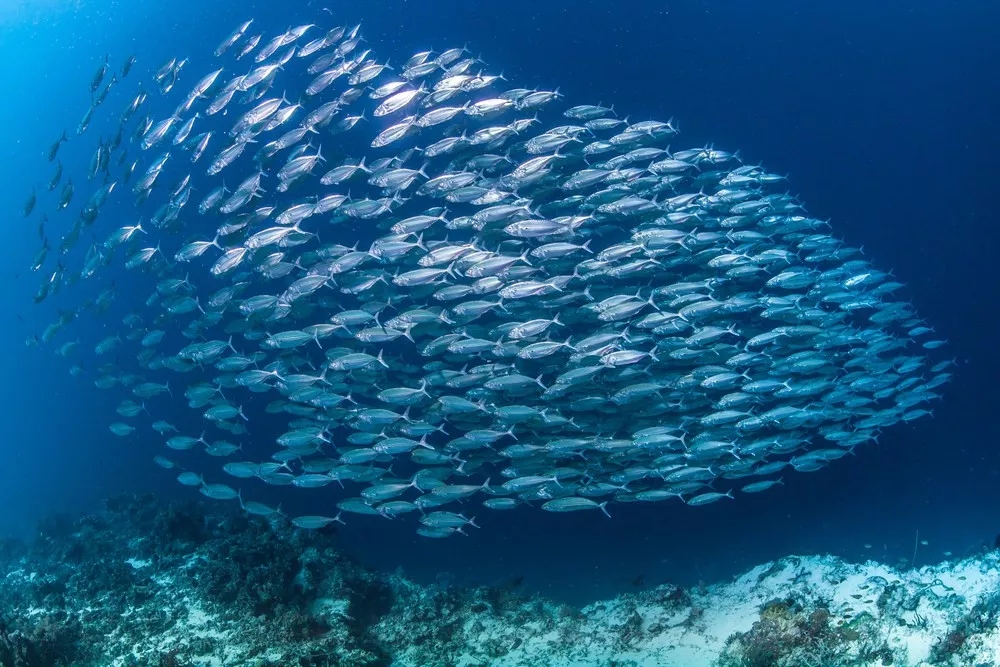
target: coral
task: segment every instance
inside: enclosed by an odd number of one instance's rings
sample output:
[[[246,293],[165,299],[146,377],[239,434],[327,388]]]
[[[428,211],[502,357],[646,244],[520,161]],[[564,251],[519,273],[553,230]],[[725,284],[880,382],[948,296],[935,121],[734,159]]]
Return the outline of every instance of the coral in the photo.
[[[0,664],[4,667],[57,667],[68,666],[84,654],[81,644],[81,629],[79,624],[64,618],[46,616],[27,629],[20,628],[16,629],[9,619],[0,619]]]
[[[735,633],[728,638],[722,655],[717,663],[717,667],[800,667],[808,665],[827,667],[870,664],[856,657],[857,647],[848,646],[862,640],[863,632],[860,625],[835,627],[831,623],[831,613],[825,601],[810,601],[793,598],[768,600],[759,610],[759,618],[748,632]]]
[[[269,521],[210,503],[165,504],[150,496],[123,496],[109,500],[103,510],[69,521],[63,516],[43,522],[33,544],[0,543],[0,667],[194,667],[200,665],[264,667],[518,667],[565,664],[593,667],[682,664],[686,667],[870,667],[894,665],[991,665],[1000,637],[1000,553],[993,551],[938,567],[898,570],[876,563],[850,564],[831,557],[790,557],[755,568],[731,583],[685,588],[669,585],[634,587],[616,597],[578,609],[523,591],[518,580],[502,586],[458,587],[442,576],[436,585],[420,585],[402,575],[375,572],[345,555],[335,530],[299,531],[279,516]]]
[[[269,617],[285,606],[299,603],[300,590],[293,585],[299,569],[298,553],[293,546],[281,540],[273,539],[270,531],[254,522],[253,526],[249,525],[240,538],[211,540],[211,546],[218,557],[210,560],[196,560],[185,572],[210,600],[225,605],[235,613]]]
[[[931,664],[945,665],[952,664],[953,660],[958,660],[960,664],[968,663],[972,657],[963,654],[964,650],[970,645],[977,636],[986,633],[995,632],[1000,618],[1000,590],[981,597],[967,614],[962,616],[951,630],[937,643],[932,647],[930,659]]]

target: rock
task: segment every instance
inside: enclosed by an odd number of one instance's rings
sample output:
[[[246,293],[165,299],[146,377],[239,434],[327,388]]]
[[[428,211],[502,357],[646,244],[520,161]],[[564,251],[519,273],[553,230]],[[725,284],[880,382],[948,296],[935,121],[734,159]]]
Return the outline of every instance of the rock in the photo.
[[[306,531],[292,528],[282,517],[270,522],[205,504],[166,505],[149,496],[116,497],[97,515],[47,521],[34,544],[4,543],[0,553],[0,651],[1,667],[152,666],[163,667],[295,666],[302,667],[527,667],[565,663],[583,667],[736,667],[1000,665],[1000,551],[917,569],[899,570],[877,562],[850,564],[832,557],[787,557],[752,569],[731,582],[685,589],[670,585],[642,589],[578,609],[520,592],[516,586],[467,588],[417,584],[402,575],[376,572],[346,556],[333,529]]]

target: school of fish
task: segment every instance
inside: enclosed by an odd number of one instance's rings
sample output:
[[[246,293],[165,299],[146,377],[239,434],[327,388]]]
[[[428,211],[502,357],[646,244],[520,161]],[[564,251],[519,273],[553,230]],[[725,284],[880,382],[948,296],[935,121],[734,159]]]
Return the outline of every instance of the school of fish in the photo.
[[[951,375],[949,361],[933,360],[930,352],[945,344],[899,295],[903,286],[832,234],[829,222],[810,216],[777,175],[712,146],[681,148],[674,122],[623,120],[608,106],[563,104],[558,90],[516,88],[461,47],[382,62],[355,27],[302,25],[274,35],[256,33],[246,20],[210,53],[167,61],[127,95],[123,110],[101,119],[106,99],[137,65],[133,56],[113,73],[106,58],[90,81],[91,102],[71,141],[80,142],[91,123],[107,124],[89,163],[64,179],[59,147],[71,140],[65,131],[46,153],[54,167],[32,269],[44,276],[34,301],[59,300],[59,317],[27,344],[53,343],[60,355],[79,358],[70,371],[123,394],[112,433],[160,443],[154,461],[209,498],[239,502],[248,513],[271,517],[281,510],[253,498],[261,485],[338,488],[309,515],[290,518],[297,527],[317,529],[356,513],[392,518],[411,513],[421,536],[447,537],[475,523],[476,513],[534,505],[551,512],[594,511],[609,513],[608,503],[669,500],[700,505],[772,488],[786,471],[814,471],[875,440],[888,427],[924,416]],[[99,341],[70,341],[64,331],[88,313],[105,314],[116,304],[128,314]],[[182,393],[193,413],[183,433],[163,417]],[[74,189],[86,184],[92,193],[73,213]],[[41,197],[33,190],[21,213],[31,217]],[[188,78],[197,58],[209,72]],[[259,435],[283,423],[276,441]],[[53,229],[62,229],[54,251],[48,238]]]

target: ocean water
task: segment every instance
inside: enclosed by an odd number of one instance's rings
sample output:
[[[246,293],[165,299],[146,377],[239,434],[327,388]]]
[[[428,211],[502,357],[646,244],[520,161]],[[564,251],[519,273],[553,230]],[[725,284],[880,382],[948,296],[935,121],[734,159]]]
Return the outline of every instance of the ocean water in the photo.
[[[332,12],[328,24],[362,22],[370,44],[397,64],[415,50],[465,45],[518,85],[560,90],[571,103],[611,103],[622,117],[677,119],[685,147],[712,143],[784,175],[815,217],[830,219],[834,232],[906,284],[905,296],[935,329],[958,364],[931,417],[887,429],[876,446],[866,446],[815,473],[784,473],[784,485],[766,493],[699,508],[673,503],[612,505],[610,520],[598,513],[555,515],[528,508],[481,517],[482,530],[444,540],[419,539],[411,521],[352,520],[340,529],[345,545],[365,562],[431,582],[443,572],[463,583],[495,582],[523,576],[527,587],[576,604],[627,590],[637,583],[718,581],[785,554],[828,553],[850,559],[929,562],[992,545],[999,530],[1000,427],[993,416],[1000,366],[997,308],[1000,292],[996,269],[995,157],[1000,151],[1000,94],[993,83],[1000,57],[995,31],[1000,9],[991,3],[791,2],[538,2],[472,3],[446,0],[345,3],[140,3],[52,0],[0,6],[0,80],[7,102],[0,107],[0,201],[4,201],[5,241],[0,249],[5,312],[0,482],[0,534],[29,536],[37,519],[58,512],[81,512],[118,493],[151,491],[172,499],[197,496],[150,460],[164,448],[150,430],[119,439],[108,432],[120,395],[95,389],[92,372],[72,378],[51,344],[26,349],[24,341],[57,317],[58,298],[32,304],[38,276],[29,272],[40,212],[53,209],[45,151],[66,127],[71,135],[89,103],[88,82],[106,53],[115,69],[133,52],[139,61],[127,84],[116,87],[105,103],[113,112],[59,152],[64,164],[87,165],[95,134],[107,134],[140,76],[151,91],[150,71],[173,56],[192,58],[179,89],[211,69],[209,52],[239,21],[255,18],[255,28],[273,34]],[[119,329],[126,302],[144,298],[148,290],[118,268],[97,280],[117,283],[118,299],[109,314],[80,321],[67,333],[85,349]],[[130,197],[110,199],[100,223],[134,224]],[[317,496],[279,488],[285,510],[309,513]],[[165,417],[196,430],[198,416],[166,406]],[[39,190],[39,209],[26,221],[20,209],[32,186]],[[166,117],[173,105],[150,94],[153,114]],[[79,181],[74,207],[90,193]]]

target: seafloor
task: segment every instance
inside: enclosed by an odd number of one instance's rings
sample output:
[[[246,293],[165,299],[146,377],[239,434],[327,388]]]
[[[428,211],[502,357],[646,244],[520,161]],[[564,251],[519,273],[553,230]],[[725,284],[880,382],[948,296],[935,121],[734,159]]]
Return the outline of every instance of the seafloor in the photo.
[[[46,520],[33,543],[0,542],[0,667],[113,666],[185,667],[204,666],[389,666],[800,667],[957,665],[1000,665],[1000,552],[992,551],[947,564],[903,571],[878,563],[849,564],[831,557],[790,557],[754,568],[730,583],[687,589],[666,585],[575,608],[520,593],[515,586],[463,588],[419,585],[402,576],[372,571],[351,560],[339,549],[335,532],[293,530],[282,520],[270,523],[201,504],[167,505],[145,496],[110,500],[103,511],[74,520]]]

